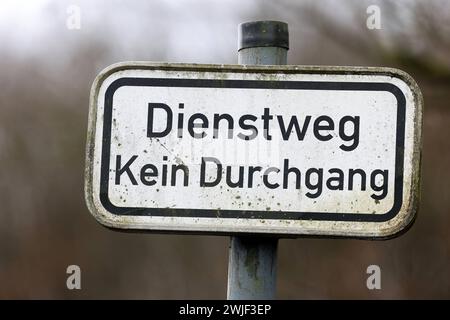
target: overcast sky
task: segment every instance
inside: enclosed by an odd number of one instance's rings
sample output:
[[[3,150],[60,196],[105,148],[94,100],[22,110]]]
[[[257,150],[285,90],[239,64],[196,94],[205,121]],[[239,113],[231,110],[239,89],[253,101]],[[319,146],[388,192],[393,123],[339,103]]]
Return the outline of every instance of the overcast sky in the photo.
[[[251,20],[273,19],[289,22],[291,52],[304,54],[311,46],[311,40],[321,41],[314,32],[316,27],[299,16],[300,9],[293,13],[283,5],[290,2],[297,4],[313,4],[330,19],[349,25],[349,29],[360,30],[365,29],[366,7],[371,4],[384,4],[379,0],[319,0],[285,0],[281,1],[257,0],[97,0],[0,0],[0,34],[1,46],[0,55],[8,54],[16,59],[34,59],[39,62],[55,66],[63,64],[82,48],[93,47],[93,43],[104,44],[109,61],[140,60],[210,63],[236,63],[237,37],[237,27],[239,23]],[[381,14],[383,30],[371,32],[371,36],[383,38],[392,31],[391,26],[406,29],[405,25],[394,23],[387,8]],[[80,9],[80,30],[71,30],[67,29],[67,22],[72,15],[70,9],[73,4]],[[406,8],[417,0],[413,0],[396,0],[397,7]],[[321,43],[328,51],[332,50],[330,43]],[[325,53],[319,47],[313,55]],[[407,15],[408,9],[398,11]],[[429,2],[443,3],[437,0]],[[450,8],[448,0],[446,8]],[[439,8],[443,5],[434,6]]]
[[[202,62],[211,62],[228,58],[217,56],[221,52],[236,52],[237,23],[252,17],[252,11],[255,7],[255,1],[219,1],[204,0],[196,1],[185,0],[165,1],[160,0],[152,1],[109,1],[101,0],[93,1],[3,0],[0,4],[0,36],[4,47],[19,56],[40,55],[68,54],[72,45],[81,45],[97,37],[101,41],[114,44],[115,51],[125,58],[154,60],[163,57],[171,61]],[[67,11],[72,4],[80,7],[81,30],[67,30],[66,23],[70,15]],[[143,52],[148,52],[148,57],[143,56]]]

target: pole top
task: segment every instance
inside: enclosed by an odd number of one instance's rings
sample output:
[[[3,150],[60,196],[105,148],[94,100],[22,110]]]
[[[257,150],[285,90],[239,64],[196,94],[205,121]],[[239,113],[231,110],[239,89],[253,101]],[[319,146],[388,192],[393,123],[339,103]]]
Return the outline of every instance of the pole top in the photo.
[[[238,51],[242,49],[256,47],[280,47],[289,50],[289,43],[288,24],[280,21],[253,21],[249,22],[241,23],[238,28]]]

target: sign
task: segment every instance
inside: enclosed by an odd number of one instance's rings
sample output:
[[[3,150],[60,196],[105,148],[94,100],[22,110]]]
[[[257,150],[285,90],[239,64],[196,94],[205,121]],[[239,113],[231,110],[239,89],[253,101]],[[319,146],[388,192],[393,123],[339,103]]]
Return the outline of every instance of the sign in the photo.
[[[296,236],[307,235],[382,238],[394,236],[412,223],[418,204],[421,142],[422,98],[417,85],[407,74],[396,69],[281,66],[242,66],[132,63],[116,64],[102,72],[95,81],[91,91],[86,168],[86,199],[91,212],[100,223],[112,228],[135,229],[158,231],[235,234],[240,233],[276,234],[280,236]]]

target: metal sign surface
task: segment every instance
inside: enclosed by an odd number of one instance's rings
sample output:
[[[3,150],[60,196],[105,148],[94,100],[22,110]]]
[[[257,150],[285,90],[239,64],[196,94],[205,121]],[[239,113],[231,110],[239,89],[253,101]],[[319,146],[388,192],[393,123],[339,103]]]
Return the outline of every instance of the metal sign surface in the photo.
[[[160,231],[234,234],[239,233],[256,233],[296,236],[306,235],[384,238],[398,234],[413,222],[418,203],[421,142],[422,100],[417,84],[406,74],[396,69],[284,66],[241,66],[170,64],[155,64],[132,62],[114,65],[103,71],[94,82],[91,93],[86,166],[86,199],[90,210],[97,220],[108,227]]]

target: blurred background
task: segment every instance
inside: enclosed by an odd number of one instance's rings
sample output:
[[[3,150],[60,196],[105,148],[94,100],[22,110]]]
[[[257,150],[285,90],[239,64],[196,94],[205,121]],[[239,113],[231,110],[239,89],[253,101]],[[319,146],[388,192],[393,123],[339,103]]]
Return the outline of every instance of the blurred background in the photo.
[[[341,1],[179,0],[175,1],[101,0],[90,1],[2,0],[0,8],[0,298],[90,298],[225,299],[229,238],[209,236],[127,234],[110,231],[99,225],[87,210],[84,199],[84,163],[89,93],[92,82],[98,72],[112,63],[129,60],[210,63],[237,63],[237,27],[240,22],[269,19],[285,21],[289,24],[291,44],[288,59],[289,64],[390,66],[403,69],[417,79],[425,100],[422,181],[422,198],[418,219],[410,231],[398,238],[386,241],[311,239],[281,240],[279,244],[278,299],[341,298],[386,299],[409,298],[450,298],[450,1],[441,0],[421,1]],[[68,290],[66,286],[66,267],[72,264],[81,266],[81,290]],[[368,290],[366,268],[372,264],[380,265],[382,273],[382,290]],[[380,7],[381,29],[369,29],[367,8],[372,4]]]

